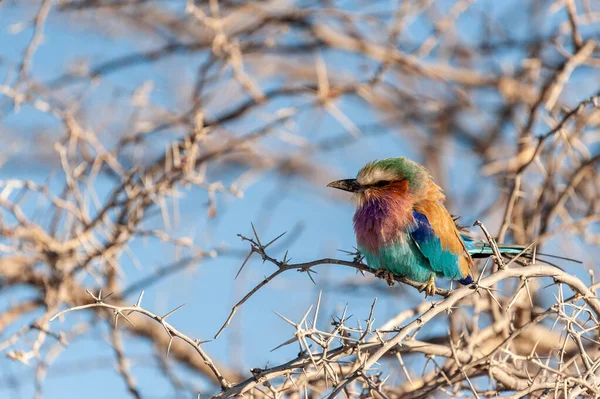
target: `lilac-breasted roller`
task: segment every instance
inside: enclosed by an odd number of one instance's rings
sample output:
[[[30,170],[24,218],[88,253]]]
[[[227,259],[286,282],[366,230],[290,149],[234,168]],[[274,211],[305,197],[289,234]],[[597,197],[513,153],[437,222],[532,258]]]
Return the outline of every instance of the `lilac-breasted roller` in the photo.
[[[435,295],[435,277],[442,277],[459,281],[462,285],[472,284],[473,257],[484,257],[492,254],[492,250],[486,243],[474,241],[460,233],[454,220],[443,204],[445,197],[441,189],[433,180],[425,167],[404,157],[397,157],[368,163],[358,173],[356,179],[348,179],[331,182],[327,186],[354,193],[357,206],[353,221],[359,251],[365,256],[368,266],[373,269],[388,271],[397,276],[404,276],[412,280],[424,283],[420,290],[429,295]],[[501,253],[516,254],[520,253],[523,247],[498,245]]]

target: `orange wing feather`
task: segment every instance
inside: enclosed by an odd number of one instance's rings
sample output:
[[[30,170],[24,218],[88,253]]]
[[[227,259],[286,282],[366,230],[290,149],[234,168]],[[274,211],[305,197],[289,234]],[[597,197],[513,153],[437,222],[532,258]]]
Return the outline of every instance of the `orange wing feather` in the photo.
[[[419,202],[414,205],[414,209],[426,216],[432,228],[441,241],[442,248],[450,251],[458,256],[459,266],[464,277],[471,274],[471,266],[473,266],[473,261],[468,252],[453,219],[442,203],[445,197],[440,188],[431,181],[427,191],[427,199]]]

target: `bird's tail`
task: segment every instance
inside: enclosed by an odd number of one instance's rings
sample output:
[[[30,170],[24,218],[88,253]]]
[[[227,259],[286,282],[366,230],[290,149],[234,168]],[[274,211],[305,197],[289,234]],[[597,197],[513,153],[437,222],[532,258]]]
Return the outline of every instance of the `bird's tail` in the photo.
[[[466,248],[472,258],[486,258],[493,255],[493,250],[489,243],[481,241],[476,241],[471,237],[465,234],[461,234],[461,238],[463,239]],[[500,254],[511,256],[515,256],[520,255],[527,259],[531,259],[534,253],[533,248],[524,246],[507,244],[497,244]],[[538,257],[539,256],[570,261],[578,263],[583,263],[580,261],[565,257],[536,252],[534,256]]]
[[[472,258],[486,258],[493,255],[493,250],[489,243],[481,241],[476,241],[471,238],[466,239],[463,237],[467,251],[468,251]],[[498,244],[498,249],[501,254],[512,255],[517,255],[523,252],[524,255],[531,255],[530,251],[526,251],[526,247],[517,245],[512,245]]]

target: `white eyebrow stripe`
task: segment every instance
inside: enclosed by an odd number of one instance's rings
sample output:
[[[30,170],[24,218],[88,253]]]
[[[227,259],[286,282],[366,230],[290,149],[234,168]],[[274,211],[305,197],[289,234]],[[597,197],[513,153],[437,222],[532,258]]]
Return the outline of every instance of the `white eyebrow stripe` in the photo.
[[[397,180],[397,178],[394,174],[387,171],[378,169],[371,172],[363,176],[358,177],[358,182],[362,185],[368,185],[376,183],[380,181],[390,181]]]

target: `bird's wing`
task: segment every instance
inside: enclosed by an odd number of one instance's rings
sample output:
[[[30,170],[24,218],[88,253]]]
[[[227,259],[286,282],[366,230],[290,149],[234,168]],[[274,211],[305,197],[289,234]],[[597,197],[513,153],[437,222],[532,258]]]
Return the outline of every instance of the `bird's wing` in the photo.
[[[435,272],[440,273],[448,278],[470,282],[471,275],[470,270],[471,259],[467,252],[464,244],[460,237],[452,218],[440,203],[427,201],[414,207],[413,215],[415,222],[414,226],[410,232],[411,237],[422,253],[429,261],[431,267]]]

